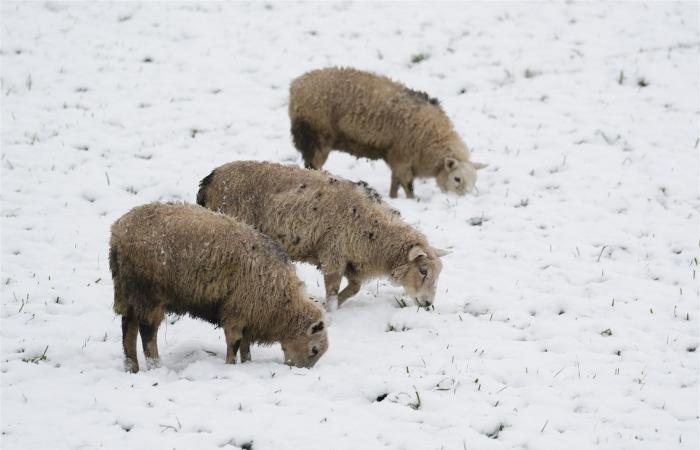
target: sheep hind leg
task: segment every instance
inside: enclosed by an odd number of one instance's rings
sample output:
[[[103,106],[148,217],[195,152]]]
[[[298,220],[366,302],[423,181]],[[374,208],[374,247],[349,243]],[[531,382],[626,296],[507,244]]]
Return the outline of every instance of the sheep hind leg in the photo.
[[[302,155],[304,162],[306,168],[315,169],[320,169],[325,162],[330,151],[324,144],[324,140],[319,132],[306,121],[302,119],[293,119],[291,130],[294,144],[297,149]]]
[[[311,163],[307,164],[307,168],[317,169],[317,170],[321,169],[327,160],[331,149],[328,147],[322,147],[316,151],[311,159]]]
[[[399,185],[400,184],[398,179],[394,173],[392,173],[391,180],[391,182],[389,194],[390,198],[397,198]]]
[[[227,348],[226,359],[226,364],[236,364],[236,360],[243,338],[243,327],[235,323],[233,324],[223,324]]]
[[[247,362],[251,360],[250,351],[250,346],[251,344],[250,333],[244,328],[240,345],[240,359],[241,363]]]
[[[127,314],[122,316],[122,332],[123,336],[122,341],[124,353],[124,367],[127,372],[137,373],[139,370],[137,355],[137,342],[139,330],[137,318],[132,307],[128,307]]]
[[[338,293],[340,286],[342,278],[342,274],[338,273],[333,273],[329,274],[324,274],[324,282],[326,293],[326,309],[328,312],[332,312],[336,310],[338,306]]]
[[[342,306],[343,303],[351,297],[357,294],[361,287],[361,282],[354,278],[346,276],[348,280],[348,285],[339,293],[338,298],[338,307]]]
[[[390,196],[392,198],[397,198],[398,194],[398,188],[401,187],[406,194],[406,198],[414,198],[413,187],[413,176],[411,170],[402,167],[392,171],[391,179]]]
[[[153,310],[147,311],[139,321],[139,331],[141,335],[142,345],[146,360],[147,368],[152,369],[160,367],[160,361],[157,343],[157,337],[158,329],[164,317],[164,310],[161,308],[154,308]]]
[[[412,179],[401,184],[406,194],[407,198],[412,199],[414,198],[413,180]]]

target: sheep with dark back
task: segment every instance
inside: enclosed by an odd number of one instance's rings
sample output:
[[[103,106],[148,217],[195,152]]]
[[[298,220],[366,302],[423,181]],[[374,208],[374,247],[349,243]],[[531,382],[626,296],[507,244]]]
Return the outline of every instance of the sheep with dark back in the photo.
[[[396,198],[400,186],[409,198],[414,198],[414,178],[433,177],[443,192],[453,192],[461,195],[474,191],[478,170],[484,168],[485,164],[471,161],[470,153],[437,100],[422,92],[413,90],[386,77],[350,68],[327,68],[308,72],[291,82],[288,108],[293,141],[307,168],[321,169],[333,149],[374,160],[383,159],[391,169],[390,197]]]

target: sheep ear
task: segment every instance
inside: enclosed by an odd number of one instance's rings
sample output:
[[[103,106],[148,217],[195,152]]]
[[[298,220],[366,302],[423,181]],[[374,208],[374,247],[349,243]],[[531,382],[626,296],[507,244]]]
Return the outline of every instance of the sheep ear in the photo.
[[[320,332],[324,330],[325,328],[325,324],[323,320],[321,320],[316,323],[310,327],[309,334],[315,334]]]
[[[455,159],[450,157],[446,157],[444,160],[444,167],[449,170],[453,169],[456,165],[459,162]]]
[[[488,167],[488,164],[476,162],[471,163],[476,170],[480,170],[485,168]]]
[[[422,247],[421,247],[417,245],[413,247],[409,251],[408,255],[408,259],[409,261],[413,261],[418,258],[422,256],[427,256],[426,252],[424,251]]]
[[[434,248],[433,249],[438,257],[440,257],[448,255],[452,252],[451,251],[442,249]]]

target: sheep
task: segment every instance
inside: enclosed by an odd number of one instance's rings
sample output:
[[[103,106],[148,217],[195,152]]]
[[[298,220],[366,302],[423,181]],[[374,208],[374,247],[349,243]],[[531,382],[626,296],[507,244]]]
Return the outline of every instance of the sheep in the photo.
[[[308,170],[296,166],[265,162],[239,161],[223,165],[215,169],[201,181],[196,203],[216,211],[231,215],[251,225],[279,242],[293,260],[315,264],[323,274],[326,294],[326,310],[332,311],[358,292],[363,282],[371,278],[386,276],[399,285],[421,306],[429,307],[434,301],[436,285],[442,266],[440,258],[448,252],[432,248],[423,234],[402,221],[398,212],[384,203],[378,193],[363,183],[354,183],[323,171]],[[349,283],[342,291],[338,292],[343,275]]]
[[[390,198],[397,198],[399,185],[409,199],[414,197],[413,180],[418,177],[434,177],[442,192],[454,192],[460,195],[474,191],[478,170],[488,165],[470,161],[470,152],[459,136],[437,100],[422,92],[413,90],[386,77],[350,68],[326,68],[309,72],[293,80],[290,86],[289,111],[293,143],[302,155],[306,168],[321,169],[333,148],[360,157],[385,160],[391,170]]]
[[[109,259],[114,285],[114,312],[122,317],[123,346],[126,371],[138,372],[137,349],[137,336],[140,332],[147,368],[159,367],[157,332],[165,313],[186,314],[207,321],[223,328],[227,347],[226,364],[235,364],[239,349],[241,362],[250,361],[250,344],[256,342],[263,344],[281,342],[286,363],[300,367],[312,367],[328,348],[323,308],[305,296],[305,285],[298,279],[293,265],[284,251],[274,241],[235,219],[191,204],[171,203],[152,203],[134,208],[116,221],[111,228]]]

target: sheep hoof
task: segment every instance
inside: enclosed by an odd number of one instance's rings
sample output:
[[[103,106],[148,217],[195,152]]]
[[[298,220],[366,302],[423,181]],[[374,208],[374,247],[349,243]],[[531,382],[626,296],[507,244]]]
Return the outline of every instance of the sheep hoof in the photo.
[[[338,308],[338,297],[334,295],[335,296],[330,296],[326,298],[325,307],[326,305],[326,311],[330,313],[335,312]]]
[[[146,358],[146,366],[148,370],[156,369],[161,367],[160,360],[155,358]]]
[[[138,363],[133,361],[130,359],[125,359],[124,362],[124,368],[125,372],[130,373],[138,373],[139,369]]]

